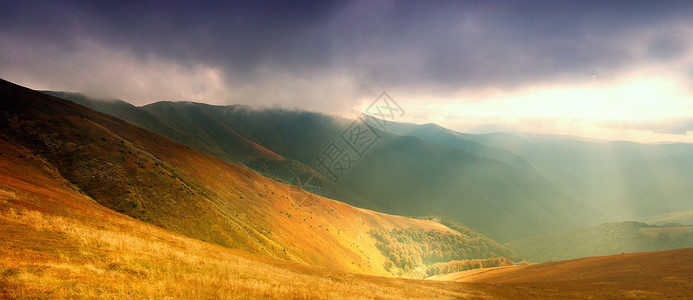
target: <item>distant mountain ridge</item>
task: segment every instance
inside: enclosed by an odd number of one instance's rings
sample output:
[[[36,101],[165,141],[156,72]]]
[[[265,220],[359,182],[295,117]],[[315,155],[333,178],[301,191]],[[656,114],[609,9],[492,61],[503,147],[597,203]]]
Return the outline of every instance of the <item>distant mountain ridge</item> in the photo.
[[[166,127],[158,132],[211,155],[249,167],[276,180],[289,183],[301,172],[313,173],[331,192],[328,197],[359,206],[406,215],[446,214],[498,240],[504,241],[610,221],[643,219],[651,215],[693,210],[693,185],[685,183],[693,176],[693,168],[674,168],[689,165],[685,157],[693,157],[693,145],[683,144],[646,145],[627,142],[596,141],[566,136],[497,133],[487,134],[465,134],[430,124],[421,125],[389,122],[381,140],[360,163],[374,168],[362,168],[357,162],[336,185],[321,175],[315,157],[348,126],[351,121],[315,113],[274,109],[256,110],[241,106],[217,106],[188,102],[159,102],[134,109],[151,116]],[[243,159],[244,155],[231,155],[232,151],[245,152],[237,144],[227,142],[226,147],[237,147],[233,150],[204,151],[208,148],[220,149],[217,139],[224,139],[225,131],[231,131],[253,143],[284,158],[281,162],[267,158]],[[449,168],[460,162],[444,164],[452,153],[458,157],[469,156],[466,163],[484,161],[476,168],[464,168],[454,171]],[[493,161],[504,163],[508,170],[484,179],[467,177],[474,173],[482,177],[492,170]],[[418,184],[439,175],[435,181],[444,185],[435,187]],[[202,136],[217,136],[211,139],[190,138],[201,132],[213,132]],[[429,162],[413,168],[405,168],[409,164],[424,159]],[[114,109],[101,107],[107,113],[119,113]],[[510,210],[502,206],[517,202]],[[99,109],[103,102],[89,104]],[[407,140],[407,135],[424,141]],[[399,148],[388,146],[397,140]],[[440,151],[447,147],[461,150]],[[658,170],[655,174],[642,168]],[[397,160],[386,158],[392,153]],[[172,133],[183,133],[184,137],[177,136]],[[501,186],[488,185],[494,181]],[[520,182],[527,186],[511,185]],[[396,151],[410,151],[406,155]],[[464,188],[450,187],[461,184]],[[133,118],[123,114],[124,119]],[[459,175],[467,176],[463,181]]]
[[[604,212],[608,216],[600,221],[619,221],[644,219],[654,214],[676,213],[693,210],[693,157],[693,144],[674,143],[670,144],[640,144],[632,142],[595,140],[570,136],[539,134],[515,133],[465,134],[430,124],[420,125],[388,122],[387,127],[395,133],[416,136],[428,141],[460,148],[485,156],[510,163],[530,173],[537,172],[573,196]],[[497,149],[508,151],[499,153]],[[526,168],[527,163],[532,169]]]
[[[495,239],[502,241],[587,225],[601,213],[564,192],[537,172],[520,157],[509,151],[473,142],[466,143],[475,147],[474,153],[462,148],[440,144],[414,137],[378,131],[382,138],[329,190],[337,190],[330,197],[359,206],[400,215],[418,216],[431,215],[446,215]],[[280,110],[254,110],[239,106],[216,106],[187,102],[158,102],[138,108],[176,132],[180,132],[197,141],[203,141],[207,148],[239,148],[232,143],[217,147],[232,132],[286,159],[292,159],[315,170],[321,170],[314,158],[348,127],[351,120],[307,112]],[[72,99],[107,113],[113,110],[78,99]],[[268,160],[263,158],[254,161],[240,158],[244,164],[263,171],[255,162]],[[205,153],[212,155],[231,152],[223,150]],[[287,183],[292,178],[274,178]],[[121,116],[127,120],[133,117]]]
[[[609,255],[625,253],[658,251],[693,247],[693,226],[687,225],[657,226],[633,221],[609,223],[542,236],[534,237],[510,242],[504,244],[530,261],[538,263],[549,261],[555,261],[573,259],[585,257]]]
[[[404,271],[397,266],[386,268],[389,258],[377,246],[371,231],[413,230],[442,239],[446,248],[444,236],[453,236],[461,242],[471,240],[489,250],[482,253],[467,253],[467,249],[458,249],[453,255],[474,259],[500,256],[513,253],[501,245],[481,235],[463,234],[436,222],[383,214],[313,195],[294,187],[265,178],[247,169],[201,153],[160,135],[72,102],[33,91],[5,81],[0,81],[0,147],[19,149],[20,154],[3,156],[2,186],[41,190],[41,180],[46,180],[45,186],[62,185],[79,193],[112,210],[186,236],[208,242],[265,256],[344,271],[376,275],[422,277],[424,265],[416,265]],[[27,159],[40,162],[42,168],[51,170],[59,179],[34,178],[38,183],[17,183],[20,176],[11,175],[21,169]],[[416,255],[444,258],[423,250]],[[31,201],[58,201],[47,197]],[[40,205],[31,209],[43,209]]]

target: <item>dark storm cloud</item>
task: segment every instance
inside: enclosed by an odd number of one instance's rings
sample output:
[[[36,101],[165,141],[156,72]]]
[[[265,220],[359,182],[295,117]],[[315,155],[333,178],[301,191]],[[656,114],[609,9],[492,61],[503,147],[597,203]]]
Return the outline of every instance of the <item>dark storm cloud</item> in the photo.
[[[168,1],[43,1],[36,3],[29,1],[14,1],[4,13],[2,24],[4,28],[13,33],[33,36],[61,46],[68,45],[81,38],[93,39],[115,47],[126,47],[141,55],[151,54],[174,59],[180,62],[193,62],[200,61],[220,63],[241,70],[245,70],[266,60],[270,60],[294,66],[309,59],[318,59],[325,54],[316,43],[301,45],[323,18],[329,15],[330,6],[320,1],[314,3],[289,1],[236,3],[229,1],[209,2],[203,3]]]
[[[369,53],[379,53],[384,59],[376,61],[366,60],[392,84],[412,84],[416,87],[422,83],[435,85],[439,88],[493,86],[510,87],[538,81],[555,80],[587,79],[594,75],[609,75],[619,72],[621,68],[638,64],[652,56],[671,58],[684,52],[688,44],[672,40],[684,24],[690,24],[691,6],[672,3],[630,1],[609,3],[582,1],[517,1],[509,3],[496,2],[470,5],[470,2],[457,2],[431,7],[422,7],[415,3],[405,3],[360,24],[352,39],[338,40],[340,51],[350,51],[350,59],[365,51]],[[362,44],[351,42],[359,36],[367,36],[370,43]],[[638,53],[643,44],[651,47],[644,53]],[[360,68],[370,71],[364,62]],[[378,76],[371,72],[363,75]],[[376,81],[383,78],[372,78]]]
[[[409,91],[447,95],[465,89],[490,88],[509,89],[529,84],[588,80],[593,74],[606,79],[626,69],[649,62],[675,60],[690,51],[693,5],[686,1],[442,1],[427,3],[416,1],[250,1],[246,2],[106,1],[3,1],[0,17],[0,38],[7,48],[15,47],[24,61],[0,52],[0,64],[5,67],[36,60],[46,64],[61,59],[60,53],[79,52],[87,40],[108,49],[122,50],[135,56],[140,62],[152,58],[194,68],[200,64],[221,69],[223,79],[231,86],[243,86],[243,90],[231,90],[228,97],[234,101],[252,94],[289,101],[324,101],[325,97],[338,102],[372,94],[382,89]],[[66,77],[89,71],[89,66],[79,66],[79,55],[64,59],[76,65],[64,71]],[[36,69],[33,77],[40,77],[43,71]],[[66,64],[52,67],[56,71]],[[56,75],[45,71],[45,77]]]

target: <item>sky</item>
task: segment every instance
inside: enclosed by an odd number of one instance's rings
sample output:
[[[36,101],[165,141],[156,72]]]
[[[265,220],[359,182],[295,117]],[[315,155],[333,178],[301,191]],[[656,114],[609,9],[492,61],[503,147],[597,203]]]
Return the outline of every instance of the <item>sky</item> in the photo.
[[[223,105],[232,104],[306,110],[344,116],[363,110],[385,90],[407,113],[396,121],[437,124],[459,131],[476,133],[510,131],[574,135],[592,138],[644,142],[693,142],[693,1],[246,1],[12,1],[0,0],[0,78],[35,89],[82,92],[102,99],[119,98],[139,106],[158,101],[192,101]]]

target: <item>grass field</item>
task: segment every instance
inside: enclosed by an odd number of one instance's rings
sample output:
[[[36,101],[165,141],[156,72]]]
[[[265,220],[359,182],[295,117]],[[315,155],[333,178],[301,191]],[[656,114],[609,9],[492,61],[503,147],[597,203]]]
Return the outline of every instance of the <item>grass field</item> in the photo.
[[[608,298],[612,299],[635,298],[658,299],[662,298],[679,299],[692,299],[693,292],[693,248],[655,252],[623,254],[544,263],[524,266],[514,266],[473,270],[432,277],[439,280],[463,282],[486,283],[504,287],[508,290],[523,290],[527,293],[519,295],[534,295],[538,297],[565,298]]]
[[[22,164],[27,168],[19,171],[25,175],[9,178],[5,168],[0,171],[0,231],[0,298],[137,298],[279,298],[283,299],[322,298],[378,298],[382,299],[407,298],[444,298],[467,295],[458,284],[448,283],[435,284],[425,281],[363,276],[258,256],[191,239],[133,219],[102,207],[69,186],[60,184],[37,186],[30,183],[40,177],[33,173],[31,164]]]
[[[110,226],[98,226],[74,219],[47,215],[36,211],[11,209],[0,214],[4,238],[0,274],[1,295],[10,298],[74,298],[158,298],[163,296],[178,298],[214,298],[223,297],[244,298],[248,297],[271,298],[421,298],[455,296],[463,296],[455,286],[450,284],[433,284],[416,281],[376,279],[278,261],[268,261],[239,252],[181,237],[132,220],[111,218],[122,231]]]

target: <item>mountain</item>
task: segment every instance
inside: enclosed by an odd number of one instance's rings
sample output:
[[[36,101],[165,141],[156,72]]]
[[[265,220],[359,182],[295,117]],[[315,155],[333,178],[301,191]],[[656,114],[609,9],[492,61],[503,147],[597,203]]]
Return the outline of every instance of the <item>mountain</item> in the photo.
[[[361,299],[403,298],[414,299],[448,299],[452,297],[478,297],[484,294],[482,286],[474,290],[463,290],[460,284],[401,279],[360,275],[283,260],[272,259],[199,241],[123,215],[98,204],[78,187],[63,177],[58,169],[45,159],[29,150],[9,143],[4,137],[0,139],[0,255],[0,299],[71,298],[167,298],[190,299],[209,298],[294,299],[298,298]]]
[[[654,215],[678,213],[693,210],[693,170],[693,152],[689,155],[671,155],[655,159],[646,159],[606,172],[593,175],[601,181],[592,183],[595,188],[601,192],[597,194],[602,200],[593,200],[606,210],[613,212],[612,214],[621,219],[647,219]]]
[[[657,225],[680,224],[693,225],[693,211],[683,211],[685,212],[669,213],[656,215],[648,217],[642,220],[645,222]]]
[[[693,175],[686,166],[690,166],[693,155],[693,144],[676,143],[672,144],[645,144],[617,141],[595,141],[563,136],[543,135],[523,135],[524,138],[505,133],[473,135],[475,141],[491,146],[509,150],[525,159],[540,172],[553,181],[567,189],[573,195],[593,206],[601,209],[611,216],[611,220],[627,220],[640,219],[655,214],[693,210],[693,202],[689,201],[693,191],[688,183]]]
[[[319,182],[320,187],[324,187],[322,195],[334,199],[338,199],[346,203],[362,207],[369,206],[367,201],[324,178],[320,173],[294,159],[281,156],[259,145],[255,137],[243,131],[250,139],[243,137],[234,131],[239,128],[239,120],[232,120],[224,116],[229,114],[217,106],[215,110],[208,110],[209,106],[190,102],[185,110],[172,103],[162,102],[155,108],[156,116],[143,108],[137,107],[121,100],[97,100],[78,93],[47,91],[43,93],[69,100],[106,114],[114,116],[135,125],[176,141],[210,156],[214,156],[233,164],[246,167],[278,182],[294,184],[298,177],[307,177]],[[251,120],[245,119],[241,122],[251,122],[253,128],[263,128],[263,122],[272,122],[272,118],[258,119]],[[232,106],[229,110],[249,110],[241,106]],[[266,133],[264,138],[275,136],[275,132]]]
[[[690,249],[652,253],[628,254],[518,267],[501,255],[515,258],[513,252],[446,216],[436,216],[414,219],[384,214],[327,199],[258,175],[248,168],[206,155],[162,136],[75,103],[0,81],[0,233],[0,298],[169,298],[308,298],[352,299],[555,298],[598,296],[608,298],[686,296],[693,274]],[[437,157],[449,157],[467,167],[481,162],[493,172],[510,168],[532,181],[534,177],[510,164],[419,139],[380,132],[382,140],[367,153],[374,152],[390,166],[403,158],[376,153],[396,149],[397,142],[423,149]],[[370,275],[418,277],[476,266],[484,267],[467,273],[443,275],[435,278],[464,279],[463,283],[400,279]],[[689,233],[674,227],[644,226],[645,234],[674,239]],[[284,137],[268,139],[282,146]],[[359,164],[372,163],[365,155]],[[270,150],[286,159],[286,153]]]
[[[682,212],[693,209],[693,202],[689,201],[693,192],[690,181],[693,176],[693,144],[641,144],[629,142],[613,142],[558,135],[514,133],[470,134],[457,132],[431,124],[421,125],[387,122],[388,131],[403,135],[415,136],[425,140],[466,150],[484,156],[507,162],[529,173],[536,171],[544,177],[560,186],[571,195],[605,212],[611,220],[629,220],[646,218],[654,214]]]
[[[194,122],[190,123],[185,132],[173,128],[163,123],[156,117],[141,109],[122,100],[97,100],[78,93],[47,91],[42,91],[43,93],[71,101],[124,120],[131,124],[143,128],[174,140],[209,155],[215,156],[235,164],[240,165],[245,161],[256,158],[265,158],[271,160],[281,160],[281,157],[262,147],[241,137],[227,127],[213,133],[205,132]],[[218,135],[223,135],[224,139],[219,139]],[[204,122],[204,118],[199,118]],[[180,120],[185,122],[190,120]]]
[[[484,246],[485,252],[474,252],[465,248],[456,248],[452,258],[489,258],[513,253],[485,236],[464,234],[436,222],[382,214],[310,194],[301,189],[265,178],[247,169],[201,153],[164,137],[69,101],[43,94],[3,81],[0,85],[0,138],[8,144],[22,149],[57,172],[62,180],[103,206],[134,218],[192,238],[260,255],[345,271],[370,274],[423,277],[423,262],[403,269],[396,265],[387,267],[389,259],[378,244],[376,234],[404,230],[429,235],[440,241],[440,247],[470,243]],[[446,258],[429,250],[411,255],[432,258],[431,264]]]
[[[693,257],[692,249],[650,253],[628,254],[514,267],[487,268],[435,277],[449,281],[413,280],[360,275],[258,256],[189,238],[123,215],[98,204],[59,174],[57,169],[39,156],[0,139],[0,231],[3,235],[0,248],[0,298],[167,298],[223,298],[227,297],[276,299],[299,298],[360,299],[436,299],[463,298],[486,299],[584,298],[589,296],[602,298],[643,297],[649,298],[688,297],[693,274],[690,262]]]
[[[693,191],[688,183],[693,176],[690,166],[693,155],[693,145],[677,143],[671,144],[640,144],[631,142],[607,141],[560,135],[517,133],[466,134],[443,128],[433,124],[420,125],[391,122],[387,122],[388,130],[397,134],[414,136],[436,143],[460,148],[488,157],[507,162],[528,172],[537,171],[545,177],[563,188],[572,195],[607,213],[611,220],[641,219],[654,213],[671,213],[693,209],[690,199]]]
[[[401,136],[411,136],[419,138],[426,141],[457,148],[485,157],[508,163],[528,173],[535,173],[536,171],[525,159],[508,150],[490,146],[474,141],[473,135],[454,131],[432,123],[420,125],[416,124],[386,121],[365,115],[364,116],[369,124],[385,124],[386,131]]]
[[[585,226],[601,215],[599,211],[588,206],[563,191],[536,171],[521,158],[509,151],[472,143],[474,147],[460,148],[436,143],[416,138],[377,131],[381,139],[334,184],[317,162],[316,157],[353,124],[351,120],[307,112],[276,109],[256,110],[241,106],[216,106],[187,102],[157,102],[139,108],[168,127],[211,145],[218,145],[230,131],[288,160],[300,162],[294,168],[308,166],[324,176],[315,175],[323,187],[324,195],[350,204],[394,214],[414,216],[445,215],[494,239],[504,241],[565,229]],[[267,160],[245,160],[244,164],[263,174],[277,180],[290,183],[301,172],[287,171],[286,164],[272,162],[267,169]],[[490,157],[468,152],[472,148],[478,153],[491,153]]]
[[[490,299],[583,298],[587,297],[620,298],[628,296],[649,298],[688,297],[693,274],[690,262],[693,258],[691,249],[652,253],[628,254],[525,266],[479,269],[465,273],[450,274],[439,278],[451,281],[416,280],[360,275],[258,256],[189,238],[123,215],[100,205],[63,177],[57,169],[39,156],[0,139],[0,230],[2,237],[0,243],[0,298],[16,299],[33,298],[222,298],[228,297],[276,299],[299,298],[360,299],[442,299],[459,298]]]
[[[510,242],[505,245],[532,262],[540,262],[571,259],[584,257],[609,255],[622,253],[645,252],[693,247],[693,226],[687,225],[676,225],[660,226],[631,221],[626,222],[608,223],[595,226],[548,235],[530,238]]]
[[[561,191],[544,178],[527,173],[506,163],[486,158],[455,148],[427,142],[418,138],[381,133],[383,140],[376,145],[345,175],[340,184],[363,198],[380,200],[376,209],[400,215],[441,215],[449,217],[499,241],[506,241],[533,235],[582,226],[590,222],[590,217],[599,213]]]

